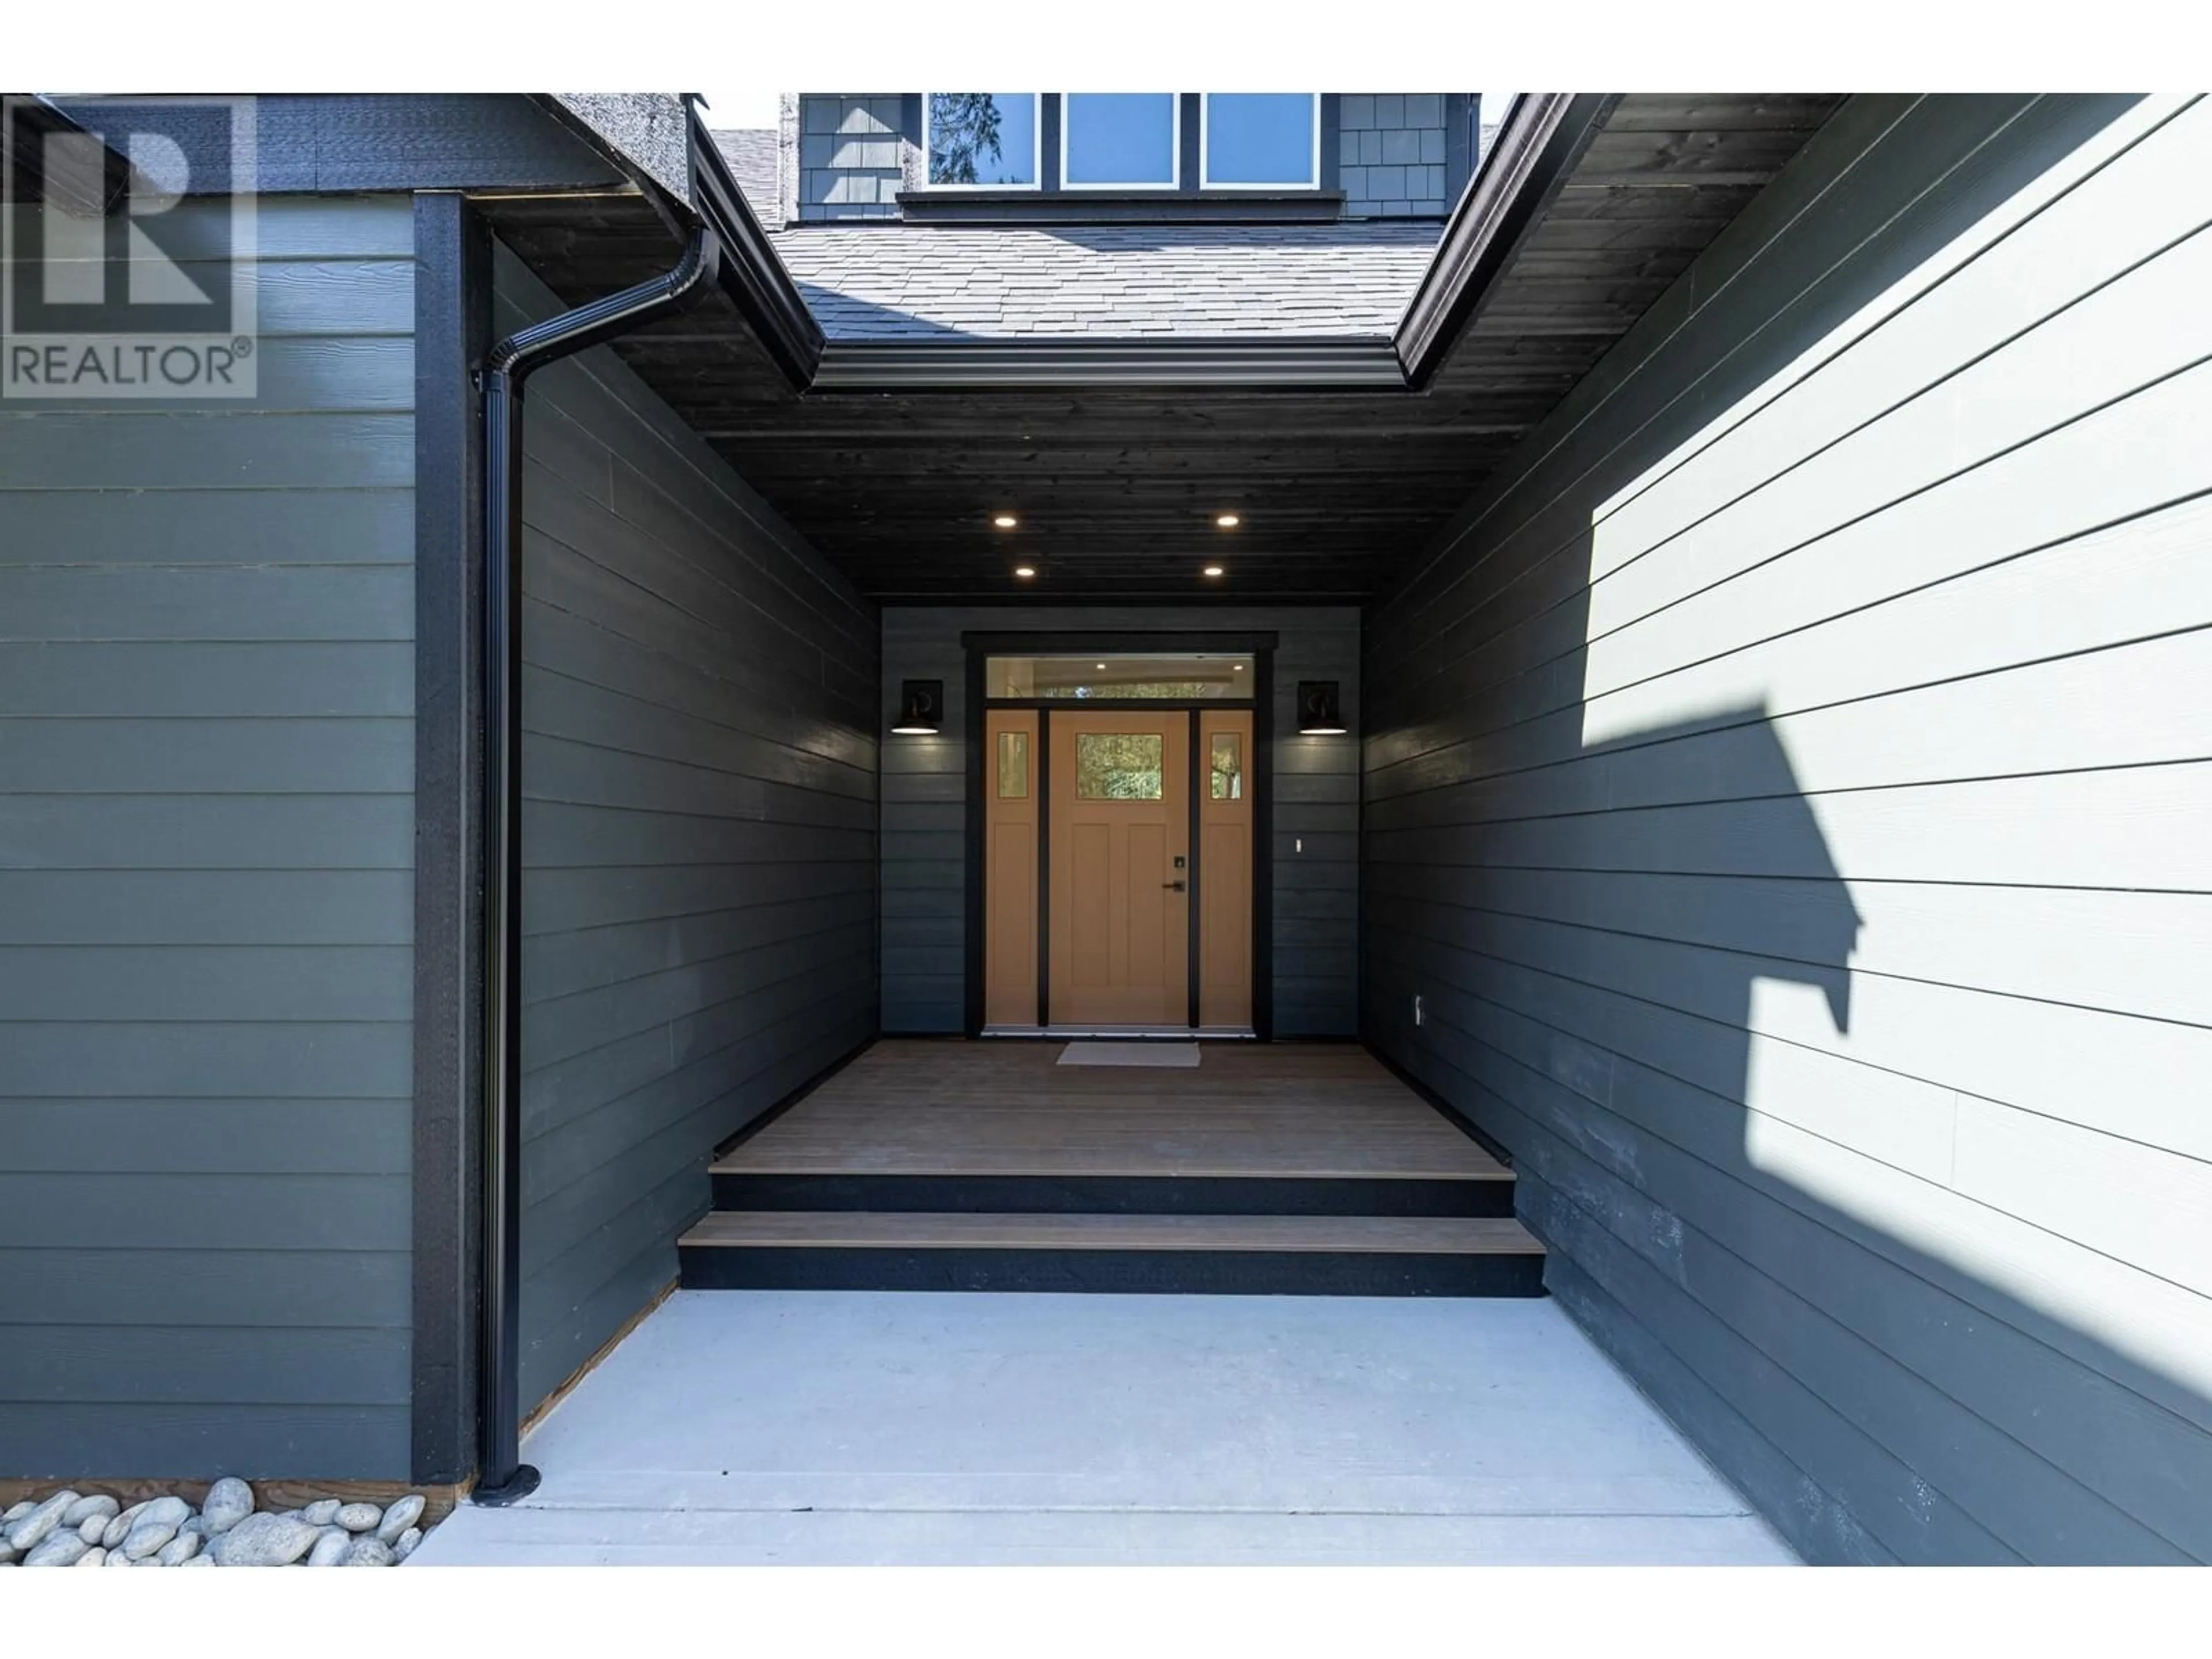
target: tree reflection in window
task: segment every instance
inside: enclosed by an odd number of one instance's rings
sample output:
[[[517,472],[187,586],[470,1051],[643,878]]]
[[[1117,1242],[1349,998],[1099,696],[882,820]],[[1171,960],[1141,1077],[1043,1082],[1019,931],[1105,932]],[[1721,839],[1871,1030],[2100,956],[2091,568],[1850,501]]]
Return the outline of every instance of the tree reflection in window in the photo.
[[[1158,733],[1083,733],[1076,734],[1077,797],[1087,800],[1158,800],[1163,799],[1164,738]]]

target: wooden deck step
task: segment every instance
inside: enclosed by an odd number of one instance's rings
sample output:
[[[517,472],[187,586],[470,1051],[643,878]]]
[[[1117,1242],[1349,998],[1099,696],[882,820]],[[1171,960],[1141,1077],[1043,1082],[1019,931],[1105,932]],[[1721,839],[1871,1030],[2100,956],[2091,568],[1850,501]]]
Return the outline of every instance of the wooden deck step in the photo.
[[[948,1171],[761,1170],[726,1159],[713,1166],[712,1188],[716,1210],[893,1212],[1152,1215],[1170,1216],[1510,1217],[1514,1208],[1514,1177],[1505,1170],[1479,1175],[1343,1175],[1322,1172],[1243,1174],[1209,1170],[1189,1173],[1004,1168]]]
[[[1366,1295],[1540,1296],[1543,1248],[1518,1222],[1502,1217],[805,1212],[801,1211],[712,1212],[679,1241],[683,1282],[687,1288],[1103,1291]]]

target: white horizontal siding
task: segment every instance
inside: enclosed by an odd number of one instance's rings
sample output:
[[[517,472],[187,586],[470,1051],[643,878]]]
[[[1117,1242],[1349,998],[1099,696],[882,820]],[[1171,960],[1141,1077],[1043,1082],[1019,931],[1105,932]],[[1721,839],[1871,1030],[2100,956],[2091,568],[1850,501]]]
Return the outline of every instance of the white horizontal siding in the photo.
[[[1368,629],[1364,992],[1370,1035],[1513,1146],[1583,1314],[1814,1554],[1929,1559],[2148,1560],[2212,1557],[2212,1511],[2177,1503],[2176,1471],[2212,1478],[2212,105],[2182,100],[1854,100],[1484,490]],[[2085,1435],[2057,1436],[2016,1390],[2023,1342],[2102,1401]],[[1948,1301],[1969,1343],[1886,1322],[1865,1292],[1889,1263]],[[1814,1259],[1768,1204],[1836,1238]],[[1783,1376],[1826,1407],[1778,1408]],[[1782,1468],[1821,1495],[1799,1503]]]

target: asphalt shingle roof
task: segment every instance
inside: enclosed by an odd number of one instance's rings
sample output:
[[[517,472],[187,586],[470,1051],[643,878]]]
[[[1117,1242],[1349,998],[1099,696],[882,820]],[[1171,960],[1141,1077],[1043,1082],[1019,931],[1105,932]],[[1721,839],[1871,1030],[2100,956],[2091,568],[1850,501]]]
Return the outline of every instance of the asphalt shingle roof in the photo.
[[[713,131],[711,136],[750,206],[765,228],[775,229],[781,226],[778,175],[778,132],[774,129],[727,129]]]
[[[1242,336],[1388,337],[1430,263],[1443,226],[1431,222],[1364,222],[1303,225],[939,226],[879,223],[786,229],[773,241],[824,332],[833,340],[1159,335],[1208,337]]]

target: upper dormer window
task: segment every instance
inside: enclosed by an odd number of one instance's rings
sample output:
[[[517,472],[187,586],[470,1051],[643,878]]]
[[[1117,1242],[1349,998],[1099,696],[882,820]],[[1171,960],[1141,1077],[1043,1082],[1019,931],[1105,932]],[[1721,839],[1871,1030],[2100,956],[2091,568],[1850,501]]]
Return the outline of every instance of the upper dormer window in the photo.
[[[1061,95],[1061,183],[1066,189],[1175,189],[1179,183],[1180,99],[1172,93],[1068,93]]]
[[[924,94],[924,147],[927,158],[927,182],[932,188],[1036,189],[1041,177],[1040,94],[930,93]]]
[[[1318,94],[1237,93],[1202,94],[1200,104],[1201,186],[1210,189],[1315,189],[1320,183],[1320,114]]]

